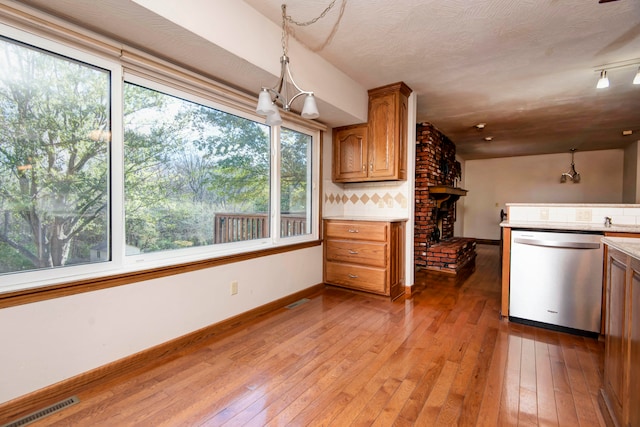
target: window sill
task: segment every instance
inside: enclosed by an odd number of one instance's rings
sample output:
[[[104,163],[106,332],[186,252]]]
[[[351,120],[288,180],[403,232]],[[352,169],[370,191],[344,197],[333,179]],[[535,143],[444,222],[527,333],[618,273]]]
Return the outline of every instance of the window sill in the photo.
[[[299,250],[320,245],[322,240],[315,240],[306,242],[231,255],[151,269],[70,282],[53,285],[10,292],[0,294],[0,309],[82,293],[144,281],[219,266],[277,254]]]

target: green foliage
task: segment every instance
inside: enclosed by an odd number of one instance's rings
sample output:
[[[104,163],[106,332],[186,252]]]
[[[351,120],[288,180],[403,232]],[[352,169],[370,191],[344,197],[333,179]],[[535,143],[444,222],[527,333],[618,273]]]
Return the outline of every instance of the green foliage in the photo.
[[[107,219],[108,187],[109,101],[109,76],[107,72],[6,41],[0,41],[0,172],[1,179],[0,198],[6,214],[0,232],[0,240],[36,268],[66,265],[70,260],[68,256],[88,254],[87,248],[104,238]],[[102,224],[102,232],[95,231],[98,223]],[[71,251],[73,242],[79,247]]]
[[[0,273],[89,262],[92,248],[111,241],[109,196],[110,178],[110,77],[107,71],[0,39],[0,215]],[[212,244],[215,213],[234,213],[268,215],[270,199],[271,154],[269,126],[129,83],[124,84],[124,199],[125,241],[145,253]],[[282,212],[305,211],[307,203],[309,136],[282,128],[281,171]]]

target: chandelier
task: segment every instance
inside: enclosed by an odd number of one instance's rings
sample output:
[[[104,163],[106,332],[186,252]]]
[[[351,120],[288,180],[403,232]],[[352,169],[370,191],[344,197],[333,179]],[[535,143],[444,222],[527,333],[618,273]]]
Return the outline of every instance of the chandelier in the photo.
[[[272,88],[262,87],[258,99],[256,111],[259,115],[266,116],[266,125],[275,126],[282,124],[282,119],[278,110],[278,104],[284,111],[290,111],[292,103],[301,96],[305,96],[304,102],[301,114],[302,118],[313,119],[320,117],[313,91],[304,91],[294,80],[290,68],[290,62],[287,54],[289,33],[288,28],[288,23],[294,24],[298,26],[305,26],[310,25],[325,16],[335,3],[334,0],[319,16],[307,22],[300,22],[294,21],[291,17],[286,14],[286,4],[281,5],[282,13],[282,48],[283,52],[280,59],[281,67],[280,78],[276,85]]]
[[[560,180],[561,183],[566,183],[568,179],[575,183],[579,183],[581,178],[580,174],[576,171],[574,161],[574,154],[577,149],[575,148],[570,149],[571,155],[571,165],[569,171],[562,174]]]

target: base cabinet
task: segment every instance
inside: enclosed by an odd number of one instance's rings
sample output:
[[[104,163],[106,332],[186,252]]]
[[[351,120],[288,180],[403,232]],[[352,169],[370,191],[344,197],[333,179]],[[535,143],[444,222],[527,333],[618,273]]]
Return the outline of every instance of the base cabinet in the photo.
[[[404,221],[370,221],[348,220],[324,220],[324,283],[385,296],[395,299],[404,294],[404,245],[405,225]]]
[[[637,399],[640,394],[640,261],[612,248],[607,250],[605,286],[606,297],[604,377],[602,395],[606,410],[616,426],[640,426],[640,406]]]

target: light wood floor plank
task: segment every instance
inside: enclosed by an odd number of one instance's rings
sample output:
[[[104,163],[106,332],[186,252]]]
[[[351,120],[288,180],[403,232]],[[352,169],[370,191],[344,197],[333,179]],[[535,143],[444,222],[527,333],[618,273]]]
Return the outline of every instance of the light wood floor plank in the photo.
[[[603,345],[600,341],[512,323],[500,318],[501,297],[499,247],[479,244],[475,270],[459,277],[423,271],[417,273],[412,298],[393,302],[330,287],[294,309],[280,309],[184,350],[165,359],[79,394],[80,403],[36,422],[31,426],[235,426],[454,426],[605,426],[596,401],[602,383]]]

